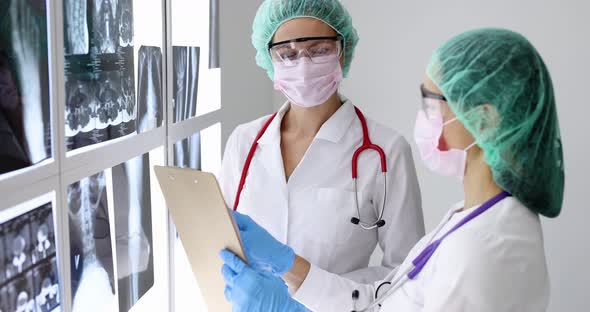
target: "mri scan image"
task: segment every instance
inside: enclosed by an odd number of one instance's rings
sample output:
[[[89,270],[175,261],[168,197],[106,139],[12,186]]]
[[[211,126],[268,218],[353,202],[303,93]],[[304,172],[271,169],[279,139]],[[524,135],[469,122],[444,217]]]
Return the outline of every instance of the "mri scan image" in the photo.
[[[0,282],[0,310],[5,311],[53,311],[60,308],[59,279],[56,260],[55,237],[52,204],[47,203],[16,217],[6,220],[1,220],[0,228],[4,234],[0,239],[0,255],[2,259],[0,267],[2,271]]]
[[[32,271],[28,271],[25,273],[21,274],[17,277],[13,279],[8,285],[8,294],[10,311],[23,312],[35,312],[35,296],[33,284],[33,276]]]
[[[133,37],[133,13],[132,0],[92,0],[82,4],[64,2],[65,25],[64,30],[64,37],[83,38],[77,34],[84,33],[75,30],[73,35],[68,33],[68,23],[74,23],[73,29],[89,28],[89,36],[87,53],[66,53],[65,60],[66,89],[65,132],[68,151],[136,133],[137,127],[137,113]],[[86,20],[77,15],[80,6],[87,6],[87,26],[77,26]],[[65,45],[66,51],[74,45],[66,39]],[[70,12],[75,16],[67,16]]]
[[[91,77],[87,75],[79,75],[76,80],[71,80],[66,83],[66,92],[68,95],[66,99],[66,115],[67,119],[66,136],[73,136],[80,132],[87,132],[96,128],[96,123],[94,117],[94,111],[97,105],[96,101],[94,83]]]
[[[152,225],[151,200],[150,193],[149,154],[145,154],[112,168],[115,224],[118,285],[119,311],[127,311],[154,285]]]
[[[117,0],[94,0],[92,10],[93,14],[94,42],[99,54],[111,53],[115,53],[118,46],[118,21],[116,20],[117,10]]]
[[[132,0],[119,0],[118,17],[117,16],[119,31],[119,45],[123,47],[133,46],[134,29],[133,28],[133,17]]]
[[[111,242],[110,221],[108,213],[108,205],[106,196],[106,181],[104,172],[83,179],[70,185],[67,193],[69,218],[71,275],[71,287],[73,299],[72,304],[72,311],[96,312],[103,311],[116,311],[116,304],[113,265],[113,251]]]
[[[23,168],[40,162],[51,157],[51,137],[48,59],[47,19],[46,0],[6,0],[0,2],[0,174]]]
[[[89,53],[89,32],[87,12],[88,1],[70,0],[64,0],[63,4],[64,8],[64,37],[65,45],[64,50],[66,55],[76,54],[77,55],[81,55]]]
[[[173,88],[173,106],[174,122],[179,122],[196,116],[196,110],[198,89],[199,67],[200,47],[187,47],[173,46],[173,78],[174,83]]]
[[[47,312],[52,311],[59,306],[59,284],[57,267],[57,263],[54,257],[51,261],[47,261],[35,268],[33,274],[35,300],[37,312]]]
[[[191,136],[183,140],[176,142],[174,145],[173,153],[174,157],[174,166],[184,168],[201,169],[201,142],[200,133],[196,133]]]
[[[140,46],[138,56],[138,82],[137,99],[138,119],[137,128],[140,133],[159,127],[162,123],[163,117],[163,95],[162,91],[163,87],[162,70],[162,53],[160,47]]]
[[[104,129],[110,125],[119,125],[123,120],[123,113],[125,110],[122,104],[122,100],[121,77],[119,73],[110,71],[101,73],[96,83],[96,129]]]
[[[5,270],[5,276],[9,279],[21,274],[29,269],[32,264],[32,245],[30,229],[31,226],[28,214],[15,219],[8,223],[3,228],[4,232],[5,254],[7,260]]]
[[[54,224],[52,210],[46,208],[33,212],[30,216],[31,227],[32,247],[33,248],[32,255],[32,263],[38,263],[44,260],[49,259],[56,253]]]

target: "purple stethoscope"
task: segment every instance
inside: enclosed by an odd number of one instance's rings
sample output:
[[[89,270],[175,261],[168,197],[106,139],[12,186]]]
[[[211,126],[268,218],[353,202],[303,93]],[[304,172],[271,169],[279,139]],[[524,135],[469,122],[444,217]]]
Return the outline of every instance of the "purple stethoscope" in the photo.
[[[445,238],[458,229],[491,208],[506,197],[511,196],[511,194],[505,191],[503,191],[487,201],[464,218],[443,235],[439,238],[433,241],[433,239],[446,223],[442,224],[438,227],[428,243],[426,248],[412,261],[412,265],[403,272],[397,279],[379,284],[375,293],[375,300],[365,308],[360,310],[356,310],[356,302],[359,297],[359,291],[354,289],[352,296],[354,308],[353,312],[365,312],[378,306],[380,307],[382,302],[386,299],[396,290],[403,285],[406,281],[415,279],[417,275],[421,272],[428,262],[429,260]],[[391,285],[385,294],[379,298],[378,295],[379,290],[382,286],[387,284]]]

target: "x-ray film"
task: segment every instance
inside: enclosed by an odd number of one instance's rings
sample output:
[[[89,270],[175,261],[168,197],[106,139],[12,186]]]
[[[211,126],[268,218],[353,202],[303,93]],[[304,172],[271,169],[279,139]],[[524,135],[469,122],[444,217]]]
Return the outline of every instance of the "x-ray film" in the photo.
[[[174,159],[174,166],[184,168],[201,169],[201,140],[200,133],[198,132],[187,138],[177,142],[174,145],[173,153]]]
[[[26,167],[51,157],[51,138],[49,80],[48,64],[47,13],[46,0],[5,0],[0,2],[0,174]]]
[[[145,154],[112,168],[115,220],[116,254],[118,285],[119,311],[126,312],[154,285],[152,219],[150,188],[149,154]]]
[[[174,122],[179,122],[196,116],[196,110],[198,89],[199,67],[200,47],[185,47],[175,46],[173,49],[173,106]]]
[[[27,272],[20,274],[16,277],[12,279],[10,283],[7,285],[8,289],[8,296],[10,305],[10,311],[36,312],[35,301],[35,295],[33,283],[33,275],[32,271],[27,271]]]
[[[58,311],[60,307],[59,278],[57,267],[52,203],[47,203],[39,206],[27,207],[29,204],[14,209],[18,209],[17,213],[10,213],[9,218],[0,217],[0,230],[3,234],[0,238],[0,256],[2,260],[0,266],[1,271],[0,278],[0,310],[5,311],[39,311],[43,312]]]
[[[163,116],[163,104],[162,53],[160,47],[144,46],[140,46],[138,54],[138,88],[137,92],[138,108],[138,133],[145,132],[158,127],[162,124]]]
[[[63,0],[64,18],[64,45],[65,43],[64,51],[66,55],[81,55],[89,53],[89,40],[88,9],[88,1],[72,0]]]
[[[71,150],[125,136],[136,132],[137,127],[136,123],[137,117],[133,41],[133,13],[132,0],[95,0],[82,4],[72,1],[64,1],[64,31],[66,50],[70,49],[70,54],[66,53],[65,62],[66,89],[65,128],[68,150]],[[87,5],[86,15],[82,18],[79,11]],[[86,46],[88,40],[88,48],[81,48]]]
[[[33,270],[33,275],[35,299],[37,310],[37,312],[46,312],[53,311],[59,304],[59,286],[58,277],[57,262],[55,258],[53,258],[49,261],[44,262]]]
[[[110,223],[108,209],[105,173],[101,172],[69,185],[67,192],[69,217],[70,247],[72,303],[72,312],[113,311],[117,310],[115,292],[113,266],[113,253],[111,241]]]

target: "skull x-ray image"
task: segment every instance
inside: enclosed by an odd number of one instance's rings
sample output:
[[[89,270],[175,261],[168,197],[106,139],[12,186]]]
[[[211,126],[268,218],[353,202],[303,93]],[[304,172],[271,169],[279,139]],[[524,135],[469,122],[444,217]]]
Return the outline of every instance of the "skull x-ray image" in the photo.
[[[30,216],[32,244],[33,251],[32,252],[32,263],[37,263],[49,258],[56,253],[55,244],[55,235],[52,209],[42,209],[32,213]]]
[[[198,88],[200,47],[187,47],[173,46],[173,106],[174,122],[179,122],[196,116],[196,111]]]
[[[37,312],[47,312],[52,311],[59,306],[59,286],[57,264],[56,260],[54,257],[51,261],[45,262],[34,269],[33,273],[33,277],[35,293],[35,301],[37,309]]]
[[[137,97],[138,121],[137,125],[138,133],[145,132],[160,126],[163,119],[163,102],[162,55],[160,47],[140,46],[138,54],[138,84]]]
[[[5,271],[6,277],[9,279],[21,274],[29,269],[32,264],[32,245],[30,227],[31,227],[29,215],[24,215],[14,219],[3,226],[5,249],[6,247],[5,256],[7,259]]]
[[[70,235],[71,285],[73,299],[72,306],[72,312],[115,311],[116,307],[113,266],[113,253],[111,241],[110,223],[106,191],[106,181],[104,171],[69,185],[68,190],[69,225]]]
[[[70,54],[80,55],[89,53],[89,32],[87,10],[88,1],[72,0],[64,0],[63,4],[64,18],[64,38],[65,44],[64,51],[66,55],[72,55]]]
[[[28,271],[14,279],[7,285],[8,289],[8,295],[9,301],[10,311],[21,312],[36,312],[35,303],[35,295],[33,283],[33,275],[32,271]]]
[[[46,0],[6,0],[0,2],[0,174],[23,168],[40,162],[51,157],[51,137],[48,57],[47,20]]]
[[[150,193],[150,171],[149,154],[145,154],[112,168],[115,221],[115,225],[118,285],[119,311],[127,311],[154,285],[152,225],[151,200]]]
[[[65,132],[68,150],[71,150],[125,136],[137,132],[137,117],[133,39],[133,13],[132,0],[89,0],[84,4],[64,2],[64,34],[66,38],[72,37],[73,45],[68,39],[65,43],[67,49],[77,46],[76,42],[85,40],[78,29],[88,28],[89,36],[87,53],[66,53],[65,59],[66,91]],[[79,16],[81,7],[86,7],[86,14],[83,19]],[[73,23],[73,33],[68,33],[68,23]]]
[[[59,278],[56,260],[55,237],[52,204],[48,203],[9,220],[3,220],[0,229],[4,234],[0,239],[0,250],[2,274],[0,280],[0,311],[53,311],[60,307],[59,292]]]
[[[191,136],[183,140],[179,141],[174,144],[173,154],[174,158],[174,166],[184,168],[201,169],[201,144],[200,133],[196,133]]]

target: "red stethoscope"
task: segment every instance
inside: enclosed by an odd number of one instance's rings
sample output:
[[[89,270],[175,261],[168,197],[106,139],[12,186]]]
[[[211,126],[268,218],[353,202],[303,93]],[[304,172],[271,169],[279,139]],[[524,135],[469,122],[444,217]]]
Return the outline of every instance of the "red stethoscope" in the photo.
[[[386,175],[387,173],[385,153],[381,147],[371,142],[369,135],[365,117],[357,107],[353,107],[362,126],[363,136],[363,143],[354,153],[352,157],[352,176],[354,188],[356,210],[357,216],[350,219],[352,223],[360,226],[364,229],[369,230],[381,227],[385,225],[385,220],[382,219],[384,211],[387,195],[387,186]],[[377,221],[371,223],[367,222],[363,222],[360,218],[360,212],[357,193],[358,161],[359,155],[363,152],[369,150],[375,150],[380,156],[381,169],[384,180],[384,192],[382,206]],[[268,119],[258,133],[250,149],[244,164],[234,203],[233,211],[237,211],[241,195],[250,166],[252,160],[260,139],[276,116],[277,112]]]

